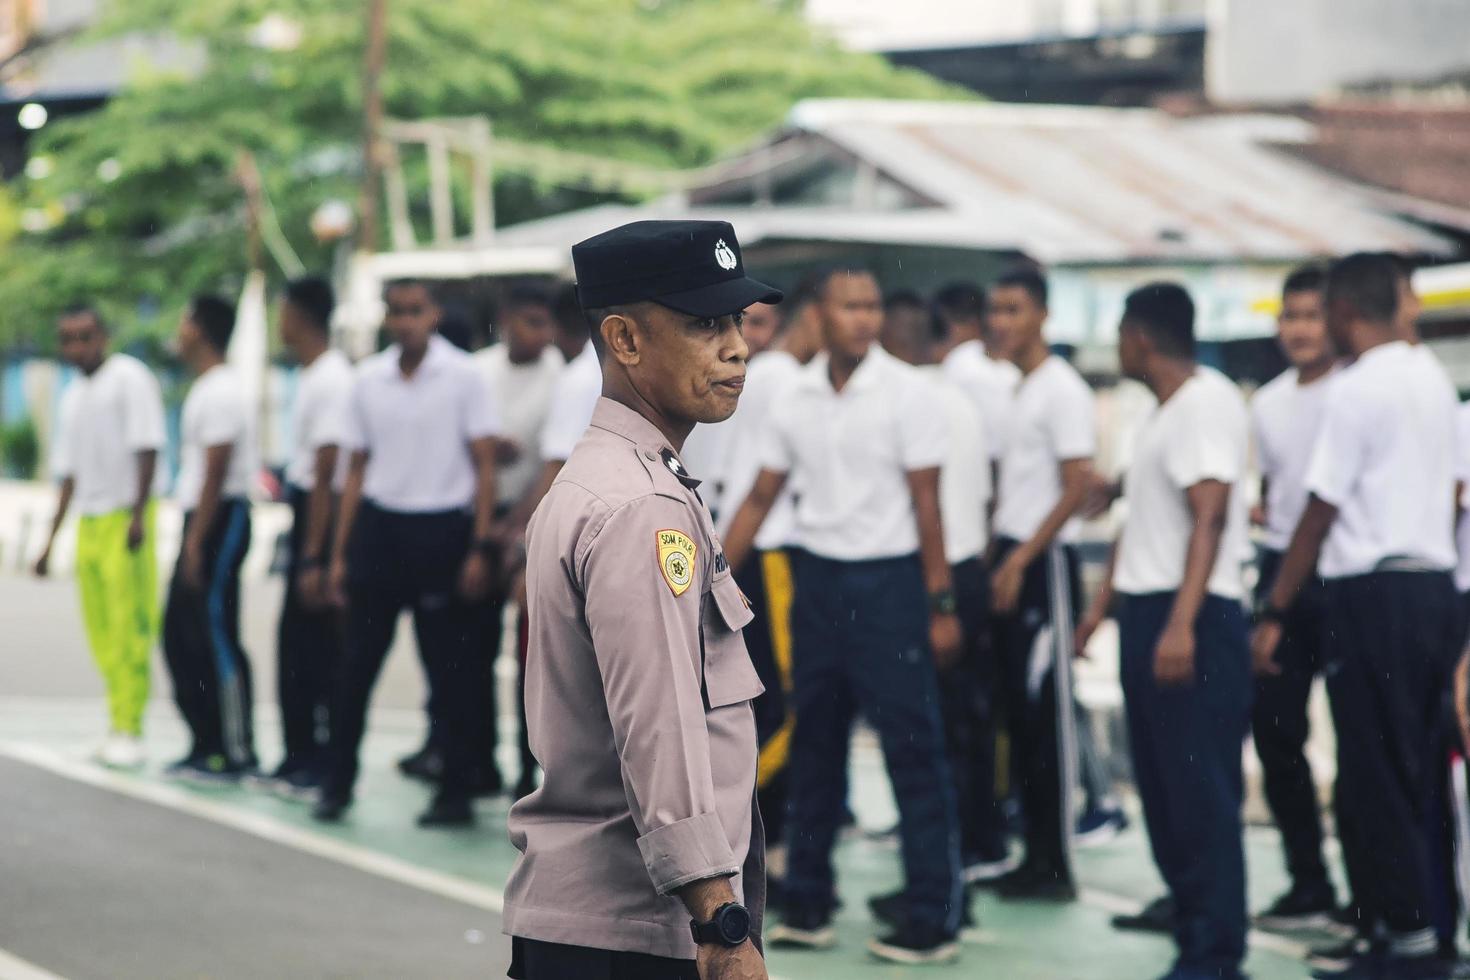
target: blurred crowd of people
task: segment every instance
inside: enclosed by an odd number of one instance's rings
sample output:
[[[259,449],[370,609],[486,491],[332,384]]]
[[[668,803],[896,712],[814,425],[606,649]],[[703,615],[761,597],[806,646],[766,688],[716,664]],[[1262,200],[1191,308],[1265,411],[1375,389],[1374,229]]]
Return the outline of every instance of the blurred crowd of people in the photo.
[[[696,431],[682,451],[755,617],[744,637],[767,691],[756,703],[760,798],[769,840],[786,851],[768,942],[820,949],[836,944],[833,845],[850,815],[846,756],[857,716],[875,731],[896,794],[904,888],[870,901],[875,918],[903,929],[910,963],[950,959],[981,887],[1008,901],[1075,901],[1075,848],[1113,836],[1128,824],[1072,681],[1072,664],[1105,618],[1117,618],[1132,768],[1153,855],[1170,894],[1119,926],[1171,932],[1180,952],[1171,980],[1238,977],[1247,942],[1241,741],[1252,732],[1292,885],[1258,920],[1263,927],[1326,929],[1342,942],[1316,962],[1345,976],[1448,977],[1459,919],[1449,757],[1456,742],[1454,676],[1468,621],[1454,538],[1469,428],[1446,374],[1415,333],[1416,306],[1405,270],[1388,255],[1356,255],[1296,271],[1284,282],[1279,337],[1290,368],[1253,397],[1198,359],[1193,302],[1181,285],[1154,282],[1129,294],[1118,329],[1120,371],[1154,394],[1120,487],[1100,474],[1093,388],[1047,341],[1048,285],[1042,270],[1022,265],[990,282],[884,295],[874,274],[840,266],[809,275],[780,306],[751,306],[743,322],[749,369],[736,415]],[[255,413],[226,357],[236,312],[227,301],[201,295],[181,316],[175,348],[194,379],[183,408],[177,501],[187,518],[161,621],[165,657],[193,746],[168,772],[195,782],[248,781],[311,804],[318,820],[341,820],[352,804],[368,704],[402,612],[410,612],[429,691],[426,744],[399,766],[435,787],[423,826],[471,825],[474,798],[504,791],[497,755],[496,660],[504,621],[522,624],[524,528],[594,414],[603,375],[575,289],[509,288],[494,315],[493,344],[477,351],[425,281],[396,281],[385,288],[387,348],[355,366],[331,346],[332,290],[313,277],[287,284],[276,317],[282,343],[300,365],[285,491],[294,516],[277,648],[283,743],[278,764],[262,771],[252,728],[250,659],[240,644],[240,569],[250,538],[249,495],[257,464]],[[65,391],[53,464],[62,488],[52,539],[70,509],[81,511],[77,568],[88,635],[107,685],[113,733],[98,754],[108,766],[137,767],[157,611],[153,505],[166,426],[158,383],[142,363],[109,349],[103,318],[81,305],[58,318],[62,355],[80,372]],[[1350,895],[1340,900],[1328,871],[1316,782],[1306,756],[1309,693],[1324,675],[1339,744],[1334,813]],[[1121,529],[1101,590],[1089,605],[1082,592],[1081,525],[1121,498]],[[515,797],[535,791],[535,760],[523,736]]]

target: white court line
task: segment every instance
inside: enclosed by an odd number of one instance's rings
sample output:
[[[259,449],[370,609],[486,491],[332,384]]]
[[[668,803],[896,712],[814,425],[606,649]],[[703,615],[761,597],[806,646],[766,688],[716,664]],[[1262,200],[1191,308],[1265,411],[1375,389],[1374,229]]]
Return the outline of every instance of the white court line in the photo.
[[[45,970],[0,949],[0,980],[65,980],[59,975]]]
[[[147,782],[64,756],[51,750],[23,743],[0,741],[0,755],[66,778],[227,826],[277,845],[291,848],[498,914],[504,911],[504,893],[491,887],[413,865],[365,847],[350,844],[307,831],[262,814],[239,810],[226,804],[204,799],[178,787]],[[0,980],[63,980],[45,972],[9,974],[4,952],[0,950]],[[769,980],[784,980],[772,973]]]

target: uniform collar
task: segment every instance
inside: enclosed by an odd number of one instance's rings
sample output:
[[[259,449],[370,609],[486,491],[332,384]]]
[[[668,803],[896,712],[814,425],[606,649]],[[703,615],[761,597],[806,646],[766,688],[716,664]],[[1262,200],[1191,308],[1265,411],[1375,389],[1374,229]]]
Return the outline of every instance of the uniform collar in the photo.
[[[695,490],[703,482],[689,475],[678,455],[662,432],[648,419],[624,404],[604,396],[597,402],[590,425],[618,436],[638,446],[648,460],[658,462],[677,478],[688,489]]]

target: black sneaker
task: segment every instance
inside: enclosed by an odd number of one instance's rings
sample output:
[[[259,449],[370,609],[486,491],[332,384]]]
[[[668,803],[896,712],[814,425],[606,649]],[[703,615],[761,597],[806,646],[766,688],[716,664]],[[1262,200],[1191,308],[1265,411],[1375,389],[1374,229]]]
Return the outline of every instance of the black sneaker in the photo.
[[[1077,889],[1070,876],[1062,876],[1057,873],[1031,870],[1023,874],[1018,873],[1002,880],[995,889],[998,897],[1005,901],[1029,901],[1062,903],[1076,901]]]
[[[908,922],[907,903],[903,891],[898,891],[890,894],[871,897],[868,903],[870,911],[876,920],[892,928],[899,929]],[[960,927],[962,931],[976,928],[977,923],[972,910],[968,889],[965,894]]]
[[[1136,914],[1114,916],[1111,921],[1113,928],[1124,931],[1138,931],[1156,933],[1173,934],[1175,922],[1175,906],[1171,896],[1164,896],[1152,901]]]
[[[469,799],[457,796],[440,796],[435,797],[430,806],[417,820],[418,826],[425,828],[448,828],[473,826],[477,820]]]
[[[1294,886],[1255,918],[1256,924],[1264,929],[1282,931],[1321,929],[1331,926],[1337,911],[1336,898],[1330,885],[1306,886]]]
[[[869,940],[868,947],[870,953],[877,958],[892,963],[908,965],[927,965],[951,962],[958,958],[960,946],[956,935],[943,933],[928,929],[905,927],[885,936]]]
[[[1412,957],[1393,957],[1381,954],[1370,953],[1357,957],[1347,968],[1338,971],[1328,970],[1316,970],[1312,976],[1318,980],[1451,980],[1455,969],[1455,964],[1442,958],[1437,954]]]
[[[230,763],[223,754],[213,754],[195,758],[183,760],[168,767],[164,773],[165,777],[201,787],[218,788],[238,785],[244,777],[252,773],[250,768]]]
[[[1335,971],[1345,971],[1372,952],[1372,944],[1364,937],[1357,937],[1342,943],[1312,949],[1307,956],[1307,965],[1315,970],[1330,974]]]
[[[789,909],[781,920],[766,931],[765,942],[770,946],[812,949],[829,949],[836,945],[836,934],[831,923],[831,913],[800,909]]]
[[[398,769],[404,776],[428,782],[437,782],[443,775],[443,759],[437,749],[427,746],[417,752],[398,761]]]
[[[314,820],[325,823],[337,823],[341,821],[351,804],[350,799],[335,795],[323,795],[313,807],[311,815]]]

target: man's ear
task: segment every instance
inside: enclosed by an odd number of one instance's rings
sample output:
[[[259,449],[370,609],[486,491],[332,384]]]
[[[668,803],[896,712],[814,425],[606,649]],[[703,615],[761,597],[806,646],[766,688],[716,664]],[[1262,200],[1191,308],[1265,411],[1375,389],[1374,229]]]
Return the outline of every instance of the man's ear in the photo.
[[[607,354],[625,366],[634,366],[642,359],[638,333],[630,316],[622,312],[611,312],[604,318],[599,328]]]

